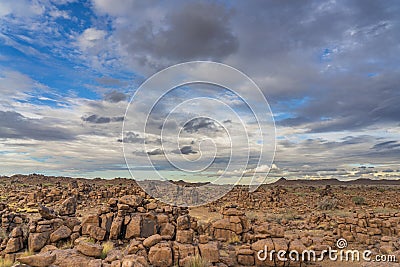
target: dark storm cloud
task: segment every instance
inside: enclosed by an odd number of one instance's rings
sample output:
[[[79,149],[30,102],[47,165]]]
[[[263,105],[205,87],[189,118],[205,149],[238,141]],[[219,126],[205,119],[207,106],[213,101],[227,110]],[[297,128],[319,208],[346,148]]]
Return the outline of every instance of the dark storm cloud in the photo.
[[[67,140],[71,140],[75,139],[75,135],[70,131],[66,129],[59,127],[55,126],[51,126],[50,127],[51,123],[45,119],[34,119],[28,118],[19,113],[12,111],[0,111],[0,138],[13,139],[31,139],[43,141],[52,141]]]
[[[188,155],[191,154],[195,154],[198,152],[193,150],[192,146],[184,146],[179,149],[171,151],[173,152],[171,153],[180,154]]]
[[[114,90],[110,92],[105,94],[104,99],[109,102],[113,103],[117,103],[123,101],[125,101],[127,99],[127,95],[121,92],[119,92],[115,90]]]
[[[82,117],[81,119],[86,122],[98,124],[102,124],[114,122],[122,122],[124,119],[125,118],[121,116],[119,117],[102,117],[94,114],[86,117]]]
[[[163,21],[164,26],[160,29],[155,29],[152,23],[147,22],[140,27],[134,30],[125,30],[121,31],[119,37],[122,44],[125,49],[134,55],[139,62],[148,65],[159,65],[163,59],[179,62],[187,60],[200,59],[210,59],[219,60],[235,52],[238,48],[238,40],[230,26],[230,21],[233,14],[226,7],[218,3],[206,2],[185,2],[181,6],[167,14]]]
[[[400,148],[400,143],[397,141],[385,141],[387,142],[382,142],[374,145],[372,148],[372,149],[379,150],[384,150],[391,149]]]
[[[219,126],[212,120],[207,118],[197,118],[192,120],[191,120],[184,125],[183,128],[186,132],[191,133],[198,132],[198,131],[203,129],[206,130],[217,131],[219,130]]]
[[[250,4],[238,1],[234,5],[237,15],[232,25],[239,34],[240,47],[238,65],[253,77],[269,99],[272,110],[291,112],[294,118],[278,121],[278,125],[307,128],[311,132],[323,132],[361,129],[377,123],[399,121],[400,107],[394,103],[399,103],[398,85],[400,82],[397,56],[400,52],[399,2],[365,1],[343,1],[329,2],[309,1],[305,2],[261,1]],[[279,102],[306,96],[312,100],[302,105],[286,105]],[[254,42],[254,40],[265,40],[262,42]]]

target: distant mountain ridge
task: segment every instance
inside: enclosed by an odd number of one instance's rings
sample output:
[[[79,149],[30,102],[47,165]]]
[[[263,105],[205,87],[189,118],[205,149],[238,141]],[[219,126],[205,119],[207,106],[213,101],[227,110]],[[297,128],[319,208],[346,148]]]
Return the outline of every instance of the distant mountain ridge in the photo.
[[[400,187],[400,180],[389,180],[385,179],[377,180],[369,179],[365,178],[361,178],[353,180],[343,181],[336,179],[319,179],[307,180],[303,179],[289,180],[283,177],[277,181],[271,184],[278,185],[308,185],[312,186],[319,185],[399,185]]]

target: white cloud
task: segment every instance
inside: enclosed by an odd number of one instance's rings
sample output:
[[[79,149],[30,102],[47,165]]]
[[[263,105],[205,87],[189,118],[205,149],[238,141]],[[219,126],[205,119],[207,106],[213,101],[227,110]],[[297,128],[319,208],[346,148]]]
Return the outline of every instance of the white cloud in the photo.
[[[78,46],[84,51],[90,48],[92,48],[98,45],[103,41],[106,36],[107,33],[105,31],[96,29],[97,28],[87,28],[78,38]]]

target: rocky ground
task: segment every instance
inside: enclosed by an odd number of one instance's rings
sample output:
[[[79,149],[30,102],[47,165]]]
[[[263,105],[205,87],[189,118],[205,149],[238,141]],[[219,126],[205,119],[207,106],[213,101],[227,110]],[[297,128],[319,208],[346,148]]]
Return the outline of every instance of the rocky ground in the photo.
[[[249,193],[245,186],[238,186],[222,199],[207,205],[194,208],[182,208],[166,205],[146,195],[131,179],[101,180],[74,179],[62,177],[47,177],[39,175],[0,177],[0,267],[11,266],[116,266],[316,266],[399,266],[398,262],[390,263],[362,262],[333,262],[326,258],[319,262],[295,260],[280,261],[276,254],[264,261],[259,260],[256,254],[266,246],[271,250],[297,251],[314,250],[318,256],[329,247],[336,249],[336,241],[340,238],[345,238],[349,244],[346,249],[371,250],[373,255],[393,255],[400,259],[400,187],[396,182],[375,184],[363,182],[349,184],[320,182],[308,183],[286,183],[282,180],[275,184],[262,186],[254,193]]]

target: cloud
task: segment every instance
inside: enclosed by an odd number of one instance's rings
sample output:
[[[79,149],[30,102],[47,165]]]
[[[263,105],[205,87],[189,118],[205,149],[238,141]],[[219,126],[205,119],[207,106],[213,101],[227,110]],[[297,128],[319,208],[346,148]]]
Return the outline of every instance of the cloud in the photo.
[[[189,133],[199,132],[201,130],[207,130],[214,131],[218,131],[220,127],[211,119],[207,118],[195,118],[186,123],[183,127],[183,130]]]
[[[185,146],[181,147],[181,148],[177,150],[173,150],[172,153],[179,154],[187,155],[192,154],[197,154],[198,152],[193,150],[192,146]]]
[[[400,148],[400,143],[397,141],[392,140],[390,141],[382,142],[374,145],[372,148],[372,149],[379,150],[387,150]]]
[[[104,99],[107,101],[112,103],[116,103],[124,101],[127,99],[127,95],[121,92],[119,92],[115,90],[112,91],[108,93],[106,93]]]
[[[158,148],[147,152],[147,154],[152,156],[157,155],[163,155],[164,153],[164,151],[162,149]]]
[[[67,129],[56,126],[49,126],[50,123],[44,119],[34,119],[28,118],[15,111],[0,111],[0,138],[11,139],[31,139],[45,141],[75,140],[76,136]]]
[[[78,37],[77,41],[79,46],[81,50],[86,50],[94,47],[100,43],[105,37],[107,33],[105,31],[96,29],[97,28],[87,28],[89,29],[85,29],[83,33]]]
[[[88,122],[91,123],[101,124],[115,122],[121,122],[125,119],[124,118],[123,116],[115,117],[102,117],[94,114],[86,117],[81,117],[82,121]]]
[[[159,22],[155,21],[146,21],[148,18],[138,25],[128,20],[124,20],[125,24],[116,24],[116,32],[114,36],[118,41],[123,50],[123,53],[132,56],[130,63],[147,68],[157,69],[161,66],[169,65],[172,62],[179,62],[197,59],[203,60],[207,59],[220,60],[236,52],[239,46],[239,42],[230,24],[233,14],[227,7],[219,3],[207,2],[186,2],[181,5],[167,7],[168,12],[164,15],[158,14],[161,18]],[[107,10],[109,14],[122,13],[107,5],[96,0],[96,5],[103,11]],[[125,7],[135,9],[131,4],[127,3]],[[131,14],[124,13],[123,16],[131,17]]]

